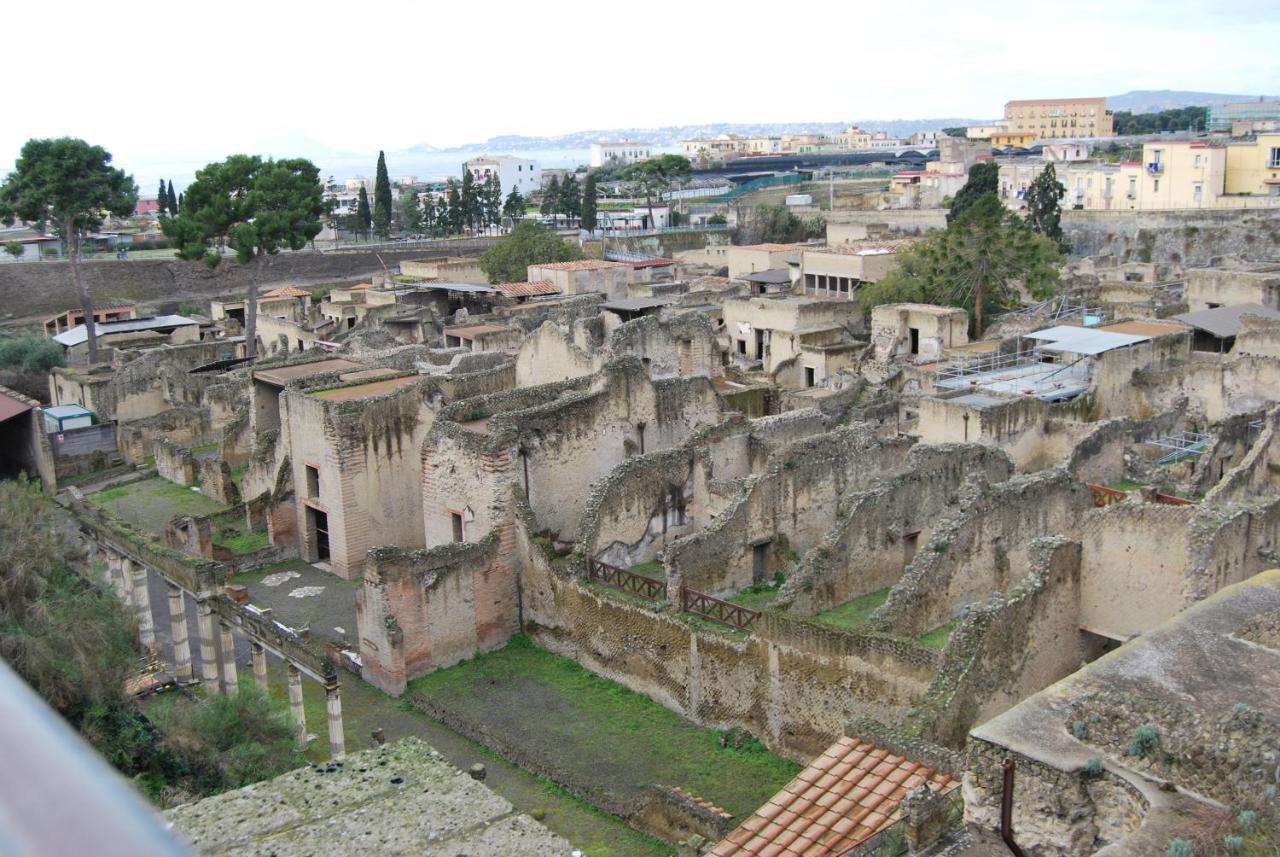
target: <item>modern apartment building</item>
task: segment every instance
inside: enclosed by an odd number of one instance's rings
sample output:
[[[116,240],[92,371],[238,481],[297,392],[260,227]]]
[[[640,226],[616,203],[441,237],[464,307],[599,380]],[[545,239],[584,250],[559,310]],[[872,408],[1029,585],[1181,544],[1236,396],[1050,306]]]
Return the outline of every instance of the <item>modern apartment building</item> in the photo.
[[[503,197],[509,195],[512,189],[517,189],[524,198],[541,189],[541,172],[536,160],[509,156],[473,158],[464,164],[464,172],[470,172],[474,181],[478,183],[485,182],[495,173],[499,176]]]
[[[598,143],[592,143],[590,149],[590,167],[602,167],[609,164],[618,165],[626,165],[653,157],[651,144],[628,140],[621,141]]]
[[[1106,99],[1102,97],[1085,98],[1014,100],[1006,102],[1002,124],[1003,130],[1011,134],[1034,134],[1039,139],[1094,137],[1107,137],[1114,136],[1112,113],[1106,109]]]

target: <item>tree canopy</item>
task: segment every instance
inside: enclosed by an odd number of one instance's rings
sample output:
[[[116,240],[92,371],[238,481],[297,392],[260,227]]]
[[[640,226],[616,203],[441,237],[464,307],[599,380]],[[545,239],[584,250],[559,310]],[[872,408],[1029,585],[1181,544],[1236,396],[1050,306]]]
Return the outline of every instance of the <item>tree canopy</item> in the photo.
[[[692,165],[688,159],[682,156],[673,154],[664,154],[657,157],[638,161],[628,166],[622,173],[624,180],[634,183],[645,198],[650,217],[650,227],[655,227],[652,201],[654,196],[659,196],[668,190],[672,184],[683,184],[692,177]]]
[[[0,221],[9,226],[16,219],[39,224],[50,224],[63,240],[68,250],[73,281],[79,294],[84,312],[89,363],[97,362],[97,344],[91,293],[80,277],[79,250],[81,236],[100,227],[104,214],[125,216],[133,212],[137,202],[138,191],[132,177],[111,165],[112,155],[105,149],[75,138],[65,137],[54,139],[30,139],[23,146],[14,168],[0,185]]]
[[[898,253],[899,268],[875,283],[862,286],[858,297],[864,312],[880,304],[911,302],[958,306],[970,311],[976,337],[982,334],[985,316],[1017,306],[1022,288],[1037,300],[1050,296],[1057,284],[1063,259],[1056,243],[1032,230],[1022,219],[1008,210],[994,194],[984,194],[945,230],[935,230]]]
[[[219,264],[223,248],[233,250],[239,263],[248,264],[259,256],[272,255],[283,249],[301,250],[319,233],[326,208],[318,168],[306,159],[263,160],[257,156],[233,155],[224,161],[208,165],[197,172],[195,181],[187,188],[181,214],[160,219],[164,233],[173,240],[180,258],[190,261],[202,260],[212,268]],[[246,304],[246,356],[253,357],[256,351],[257,277],[251,278]]]
[[[1183,130],[1194,127],[1204,130],[1208,109],[1204,106],[1191,106],[1150,113],[1135,114],[1129,111],[1115,111],[1113,118],[1114,131],[1118,135],[1134,135]]]
[[[499,241],[481,256],[479,265],[493,283],[523,281],[527,278],[527,266],[536,264],[571,261],[583,258],[583,254],[577,247],[565,242],[552,229],[532,221],[520,221],[510,234]]]
[[[1048,163],[1038,176],[1032,181],[1025,196],[1027,207],[1027,221],[1031,228],[1061,246],[1063,235],[1060,224],[1060,201],[1065,193],[1065,188],[1056,178],[1056,171],[1052,163]]]
[[[373,231],[379,238],[386,239],[390,236],[392,217],[392,191],[386,164],[384,152],[380,151],[377,162],[375,180],[372,219]]]
[[[983,161],[975,164],[969,170],[967,181],[955,195],[947,216],[948,222],[955,220],[980,198],[987,194],[995,194],[998,190],[998,165],[993,161]]]

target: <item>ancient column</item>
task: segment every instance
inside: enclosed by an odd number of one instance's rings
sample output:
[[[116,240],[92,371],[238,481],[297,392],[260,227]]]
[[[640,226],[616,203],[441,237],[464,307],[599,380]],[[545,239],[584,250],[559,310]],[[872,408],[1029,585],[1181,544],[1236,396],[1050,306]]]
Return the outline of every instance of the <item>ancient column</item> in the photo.
[[[206,599],[197,602],[198,625],[200,636],[201,660],[201,677],[204,682],[209,683],[214,691],[219,691],[219,677],[215,639],[213,608],[211,601]]]
[[[301,673],[297,667],[290,662],[287,666],[287,678],[288,694],[291,714],[294,722],[296,742],[298,749],[305,749],[307,742],[307,735]]]
[[[251,641],[251,655],[253,675],[257,685],[264,694],[268,693],[267,653],[264,647],[256,641]]]
[[[336,683],[326,686],[326,709],[329,737],[331,759],[342,759],[345,755],[345,747],[343,725],[341,709],[340,686]]]
[[[220,623],[221,631],[222,691],[229,696],[234,696],[238,690],[238,682],[232,625],[224,621]]]
[[[181,684],[190,683],[194,679],[184,595],[180,587],[170,583],[168,587],[168,596],[174,671],[175,680]]]
[[[156,644],[153,616],[149,598],[148,573],[145,566],[125,556],[122,560],[123,573],[132,582],[132,601],[139,628],[139,636],[142,646],[149,651],[154,651]]]

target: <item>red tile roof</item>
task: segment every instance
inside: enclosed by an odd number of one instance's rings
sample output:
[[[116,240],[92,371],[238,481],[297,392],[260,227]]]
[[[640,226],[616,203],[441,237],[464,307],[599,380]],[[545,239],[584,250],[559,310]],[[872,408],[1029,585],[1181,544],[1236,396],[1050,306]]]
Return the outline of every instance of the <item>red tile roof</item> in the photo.
[[[638,261],[628,261],[622,263],[636,269],[637,268],[668,266],[677,264],[677,260],[666,258],[654,258]]]
[[[310,292],[304,290],[294,286],[278,287],[260,296],[260,299],[294,297],[306,297],[310,296]]]
[[[565,262],[536,264],[528,267],[544,270],[567,271],[593,270],[628,267],[625,263],[607,260],[577,260]]]
[[[936,791],[949,792],[960,784],[952,777],[855,738],[845,737],[838,740],[785,787],[711,849],[714,857],[837,857],[898,821],[901,801],[910,790],[924,783]]]
[[[509,297],[529,297],[559,294],[559,290],[549,281],[536,281],[532,282],[521,282],[499,283],[492,285],[495,290]]]

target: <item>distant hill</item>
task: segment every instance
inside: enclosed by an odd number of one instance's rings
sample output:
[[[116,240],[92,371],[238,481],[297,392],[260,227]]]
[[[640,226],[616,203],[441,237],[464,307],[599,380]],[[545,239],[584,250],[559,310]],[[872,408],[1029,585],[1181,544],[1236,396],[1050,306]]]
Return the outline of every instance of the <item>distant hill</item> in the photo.
[[[1138,90],[1107,97],[1107,107],[1113,111],[1128,111],[1132,113],[1151,113],[1193,106],[1201,106],[1259,99],[1257,94],[1232,94],[1171,90]]]

